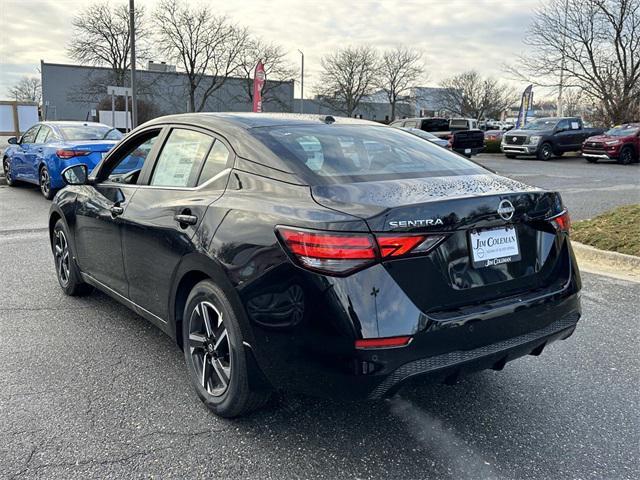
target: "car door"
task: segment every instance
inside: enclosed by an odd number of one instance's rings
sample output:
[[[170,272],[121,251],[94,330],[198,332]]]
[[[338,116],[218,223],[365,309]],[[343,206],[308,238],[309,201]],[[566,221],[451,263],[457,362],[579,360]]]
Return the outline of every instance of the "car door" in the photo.
[[[39,177],[39,167],[43,159],[45,145],[51,133],[51,129],[46,125],[41,125],[41,126],[32,145],[31,144],[30,152],[26,160],[25,165],[28,174],[31,178],[38,179]]]
[[[573,140],[574,132],[571,131],[570,125],[570,121],[568,119],[564,119],[559,121],[555,128],[555,137],[557,149],[561,151],[567,151],[571,149],[573,144]]]
[[[27,168],[33,145],[40,128],[40,124],[36,124],[25,132],[20,139],[19,143],[16,148],[11,160],[11,166],[14,177],[19,179],[34,181],[29,174],[29,168]]]
[[[212,232],[198,230],[208,206],[222,195],[226,187],[233,160],[232,150],[225,140],[205,130],[175,126],[169,131],[145,185],[141,185],[129,205],[124,217],[126,223],[123,235],[123,244],[125,265],[130,287],[130,297],[132,301],[161,319],[167,319],[173,275],[183,256],[205,246]]]
[[[118,294],[128,298],[129,290],[124,265],[122,250],[122,230],[125,216],[130,200],[135,194],[144,168],[150,166],[159,144],[162,128],[155,127],[140,132],[122,143],[97,166],[94,177],[89,184],[84,186],[78,194],[75,221],[75,241],[77,261],[81,271]]]

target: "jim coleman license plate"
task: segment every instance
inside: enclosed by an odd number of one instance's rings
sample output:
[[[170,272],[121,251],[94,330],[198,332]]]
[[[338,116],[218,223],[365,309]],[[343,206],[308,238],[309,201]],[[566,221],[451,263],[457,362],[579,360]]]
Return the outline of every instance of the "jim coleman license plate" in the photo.
[[[470,244],[472,256],[472,263],[473,267],[478,268],[491,266],[520,260],[521,256],[520,254],[517,233],[514,227],[502,227],[494,229],[477,231],[470,232]]]

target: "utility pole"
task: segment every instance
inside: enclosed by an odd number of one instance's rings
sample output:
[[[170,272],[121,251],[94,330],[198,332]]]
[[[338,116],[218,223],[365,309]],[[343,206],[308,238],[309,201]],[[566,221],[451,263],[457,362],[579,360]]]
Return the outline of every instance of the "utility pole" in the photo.
[[[557,116],[562,118],[563,114],[563,84],[564,80],[565,60],[566,37],[567,23],[567,17],[568,5],[569,1],[565,0],[564,25],[562,44],[562,52],[561,67],[559,87],[558,95],[557,108]]]
[[[301,90],[300,109],[300,113],[304,113],[304,54],[302,50],[298,49],[301,55]]]
[[[135,41],[135,11],[134,0],[130,0],[129,3],[130,27],[130,43],[131,61],[130,59],[131,67],[131,86],[132,106],[131,110],[132,114],[132,129],[138,125],[137,107],[136,80],[136,64]]]

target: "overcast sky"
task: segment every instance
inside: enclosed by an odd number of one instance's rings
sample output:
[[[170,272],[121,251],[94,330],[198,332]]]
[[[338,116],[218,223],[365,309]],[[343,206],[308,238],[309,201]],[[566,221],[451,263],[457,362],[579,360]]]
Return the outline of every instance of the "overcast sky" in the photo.
[[[434,87],[442,78],[474,68],[483,74],[504,78],[502,66],[524,50],[522,40],[534,10],[542,0],[390,0],[379,1],[359,0],[209,0],[208,4],[220,14],[225,14],[238,23],[247,26],[257,35],[280,44],[289,51],[292,62],[299,62],[298,48],[305,53],[305,98],[312,94],[311,87],[318,74],[320,58],[329,51],[348,44],[373,46],[383,49],[402,44],[411,45],[424,52],[427,76],[421,84]],[[71,20],[74,14],[91,0],[0,0],[0,98],[6,97],[8,88],[24,75],[36,75],[40,60],[48,62],[73,63],[67,56],[65,47],[72,35]],[[136,5],[143,5],[150,11],[156,6],[156,0],[136,0]]]

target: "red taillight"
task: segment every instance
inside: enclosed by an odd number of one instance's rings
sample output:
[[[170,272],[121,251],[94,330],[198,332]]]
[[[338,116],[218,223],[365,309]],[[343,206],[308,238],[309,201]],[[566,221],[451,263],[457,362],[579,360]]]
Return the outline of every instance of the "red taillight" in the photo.
[[[410,342],[412,337],[408,336],[400,336],[398,337],[377,338],[365,339],[360,339],[355,341],[355,347],[360,349],[377,348],[389,348],[407,346]]]
[[[564,212],[557,216],[551,219],[552,225],[553,223],[557,230],[568,233],[571,226],[571,222],[570,217],[568,211],[565,210]]]
[[[288,227],[276,227],[280,238],[290,253],[294,256],[298,263],[307,268],[336,275],[343,275],[385,258],[398,257],[411,253],[426,253],[442,240],[443,236],[380,234],[376,236],[368,233],[348,233],[313,231]]]
[[[61,149],[56,150],[56,154],[59,158],[64,159],[68,159],[79,156],[86,156],[88,155],[92,152],[88,150],[75,150]]]

